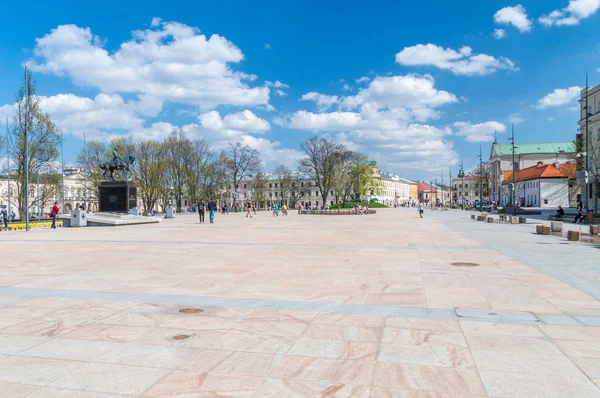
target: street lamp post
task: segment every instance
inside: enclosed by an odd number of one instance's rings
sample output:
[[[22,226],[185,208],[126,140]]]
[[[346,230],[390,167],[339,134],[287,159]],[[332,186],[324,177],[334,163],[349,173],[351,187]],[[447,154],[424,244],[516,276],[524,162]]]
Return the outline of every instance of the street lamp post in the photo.
[[[464,171],[463,158],[461,158],[461,166],[459,170],[458,177],[459,178],[461,178],[461,195],[462,196],[461,203],[461,209],[464,210]]]
[[[586,89],[585,96],[586,96],[585,101],[585,135],[586,143],[585,156],[585,166],[584,170],[588,173],[589,161],[589,139],[588,137],[589,133],[588,129],[589,123],[589,117],[590,115],[588,103],[588,75],[586,72],[586,86],[585,91]],[[586,178],[585,185],[585,199],[586,219],[587,217],[587,213],[589,210],[589,198],[590,194],[589,190],[590,188],[588,180]]]
[[[7,180],[8,184],[7,193],[8,216],[10,221],[12,221],[11,202],[11,189],[10,168],[9,145],[9,134],[8,121],[8,117],[6,117],[6,145],[7,167]]]
[[[512,152],[512,188],[511,199],[513,211],[513,216],[516,216],[516,191],[515,176],[516,172],[515,163],[515,149],[514,128],[514,124],[512,124],[512,134],[511,138]]]
[[[483,185],[482,172],[483,174],[482,165],[482,148],[480,144],[480,151],[479,158],[480,162],[479,177],[480,205],[480,212],[482,212],[483,196]]]

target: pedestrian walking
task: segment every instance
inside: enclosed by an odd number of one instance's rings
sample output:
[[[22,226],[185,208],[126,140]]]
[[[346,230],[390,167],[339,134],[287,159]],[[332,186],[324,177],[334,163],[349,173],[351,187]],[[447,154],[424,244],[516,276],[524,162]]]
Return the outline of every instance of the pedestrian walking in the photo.
[[[202,198],[200,200],[197,205],[199,216],[199,223],[203,224],[205,219],[205,204]]]
[[[577,214],[574,220],[575,225],[578,221],[584,222],[585,218],[584,216],[583,205],[581,201],[579,201],[577,205]]]
[[[214,218],[215,212],[217,209],[217,205],[213,199],[211,198],[208,203],[207,207],[209,212],[209,215],[210,223],[214,223]]]
[[[249,201],[246,205],[246,211],[247,209],[246,218],[253,218],[252,213],[252,206]]]
[[[424,207],[423,203],[420,202],[418,206],[418,207],[420,218],[423,218],[424,208]]]
[[[275,203],[273,206],[273,217],[277,216],[278,218],[279,214],[279,209],[278,204]]]
[[[52,223],[51,227],[52,229],[56,229],[56,218],[59,212],[58,202],[56,201],[55,200],[53,207],[52,207],[50,215],[52,219]]]
[[[4,224],[4,229],[8,231],[8,224],[9,216],[6,205],[4,205],[0,211],[0,217],[2,220]]]

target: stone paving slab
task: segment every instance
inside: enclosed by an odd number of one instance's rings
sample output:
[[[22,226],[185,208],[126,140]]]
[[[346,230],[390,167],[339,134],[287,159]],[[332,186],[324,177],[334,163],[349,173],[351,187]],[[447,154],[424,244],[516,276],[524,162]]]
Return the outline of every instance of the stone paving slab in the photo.
[[[415,211],[391,208],[366,217],[305,217],[294,214],[276,219],[263,212],[250,221],[241,213],[218,217],[215,225],[198,225],[194,216],[184,216],[155,225],[113,229],[102,228],[43,230],[2,235],[9,246],[0,266],[0,396],[60,396],[104,397],[121,396],[232,396],[281,397],[303,396],[372,397],[419,396],[443,397],[543,397],[600,397],[600,327],[593,326],[600,318],[598,298],[449,227],[446,220],[419,219]],[[475,262],[478,267],[455,267],[451,262]],[[192,307],[204,310],[199,313],[180,313],[180,309]]]

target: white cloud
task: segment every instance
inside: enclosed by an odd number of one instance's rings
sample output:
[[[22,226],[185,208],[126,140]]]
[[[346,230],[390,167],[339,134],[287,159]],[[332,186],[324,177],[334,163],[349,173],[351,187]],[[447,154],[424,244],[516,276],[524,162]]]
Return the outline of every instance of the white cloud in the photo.
[[[341,89],[343,90],[341,91],[351,91],[352,89],[352,88],[349,84],[345,83],[344,83]]]
[[[504,124],[494,121],[490,121],[485,123],[473,124],[466,122],[456,122],[452,125],[457,129],[456,135],[465,137],[465,140],[469,142],[492,142],[494,139],[494,132],[504,132],[507,128]]]
[[[301,110],[285,117],[276,118],[273,122],[288,128],[334,134],[335,141],[345,143],[350,147],[364,152],[377,159],[384,168],[421,173],[425,170],[439,171],[457,162],[458,157],[451,144],[443,138],[452,133],[451,129],[438,127],[419,123],[439,117],[439,107],[459,101],[454,94],[435,88],[434,79],[428,75],[408,75],[404,76],[378,76],[354,96],[330,96],[313,92],[305,94],[301,99],[314,101],[321,113],[317,113]],[[335,105],[347,111],[322,112]]]
[[[361,120],[360,114],[351,112],[314,113],[302,110],[296,112],[290,116],[288,120],[284,119],[277,119],[275,122],[286,127],[314,131],[342,131],[355,128]]]
[[[264,45],[264,49],[269,50],[267,49],[271,49],[271,45],[269,43],[265,43]]]
[[[501,39],[505,37],[506,35],[506,31],[503,29],[495,29],[493,34],[496,39]]]
[[[355,82],[359,84],[362,83],[368,82],[372,79],[368,78],[370,77],[364,76],[360,78],[355,80]]]
[[[509,115],[508,119],[509,123],[518,124],[520,124],[526,121],[526,119],[519,114],[518,113],[514,113],[510,115]]]
[[[430,43],[425,45],[421,44],[414,46],[405,48],[396,55],[396,62],[403,65],[410,66],[434,66],[441,69],[448,70],[457,75],[485,75],[490,74],[502,69],[509,70],[519,70],[510,59],[504,57],[496,58],[492,56],[484,54],[479,54],[473,55],[471,48],[467,46],[460,48],[458,52],[449,48],[447,49]]]
[[[270,130],[270,126],[268,122],[258,117],[252,112],[248,110],[244,110],[244,111],[232,114],[228,114],[222,119],[218,111],[212,111],[199,115],[200,126],[213,131],[218,131],[228,136],[238,135],[242,135],[249,132],[256,133],[263,133]]]
[[[301,96],[301,100],[313,101],[316,103],[317,107],[320,111],[324,111],[328,109],[339,102],[339,96],[334,96],[322,94],[315,92],[310,92]]]
[[[42,38],[37,39],[34,51],[35,58],[29,62],[31,69],[45,74],[66,75],[77,85],[97,88],[106,93],[131,93],[178,103],[197,105],[204,109],[211,109],[219,105],[252,106],[268,104],[270,91],[268,87],[250,87],[244,80],[253,80],[256,76],[234,71],[229,66],[243,60],[243,53],[233,43],[216,34],[208,38],[195,28],[176,22],[164,22],[154,18],[150,29],[132,32],[132,40],[121,43],[116,52],[112,53],[102,47],[101,40],[94,36],[89,28],[83,28],[73,25],[60,25]]]
[[[551,107],[556,107],[568,104],[575,102],[580,93],[583,88],[578,86],[574,86],[566,89],[556,89],[552,92],[541,98],[535,106],[535,108],[540,109],[545,109]]]
[[[279,96],[286,96],[287,94],[283,91],[279,89],[277,89],[276,91],[275,89],[275,94],[277,94]]]
[[[281,82],[278,79],[273,85],[273,87],[278,88],[289,88],[290,86]]]
[[[564,8],[560,10],[555,10],[550,13],[539,18],[539,22],[549,27],[553,25],[560,26],[571,26],[579,24],[580,21],[589,17],[596,13],[599,8],[600,10],[600,0],[569,0],[569,4]]]
[[[532,21],[527,17],[526,9],[520,4],[513,7],[505,7],[495,13],[494,19],[497,24],[501,24],[512,25],[516,27],[522,33],[531,31],[532,27]]]
[[[553,117],[549,117],[548,120],[549,122],[553,122],[554,120],[554,118]]]
[[[158,17],[153,17],[151,21],[151,27],[158,27],[162,23],[162,19]]]

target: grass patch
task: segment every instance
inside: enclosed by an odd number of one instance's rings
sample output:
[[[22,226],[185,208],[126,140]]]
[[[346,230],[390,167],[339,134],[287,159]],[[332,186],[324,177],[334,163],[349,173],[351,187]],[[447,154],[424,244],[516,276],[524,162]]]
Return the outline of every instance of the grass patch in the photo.
[[[362,206],[366,206],[365,205],[369,208],[385,208],[389,207],[385,205],[377,202],[369,202],[371,203],[363,202],[348,202],[343,205],[341,204],[336,204],[331,206],[331,209],[338,209],[338,207],[344,209],[348,209],[353,208],[358,205]]]

